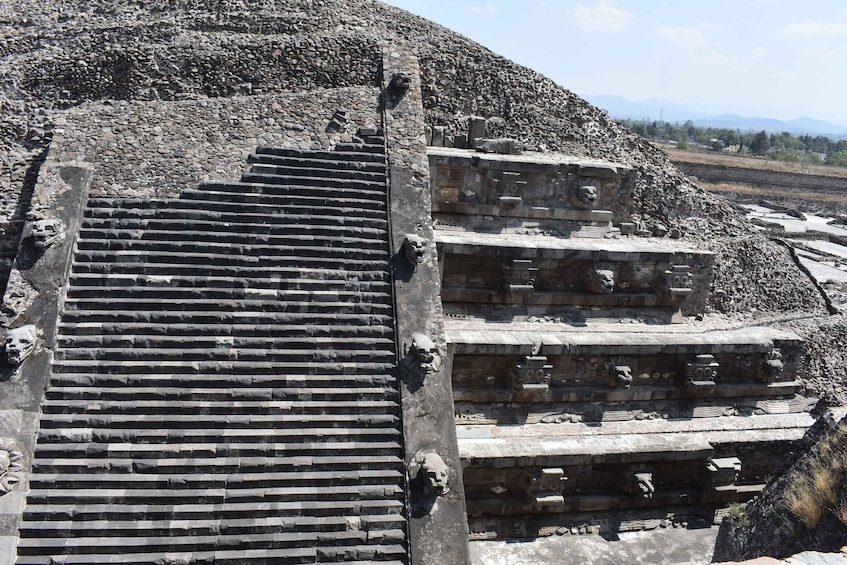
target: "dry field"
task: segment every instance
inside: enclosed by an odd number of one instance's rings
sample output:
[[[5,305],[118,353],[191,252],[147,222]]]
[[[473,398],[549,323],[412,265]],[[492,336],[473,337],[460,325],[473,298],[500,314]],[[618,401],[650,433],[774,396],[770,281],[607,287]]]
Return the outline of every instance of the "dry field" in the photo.
[[[731,155],[727,154],[680,150],[670,145],[656,143],[655,145],[665,151],[673,161],[679,161],[702,164],[711,164],[783,172],[806,173],[817,175],[847,178],[847,167],[840,167],[817,165],[810,165],[755,157]]]
[[[741,184],[727,183],[710,183],[699,181],[696,184],[708,192],[725,192],[735,194],[739,194],[752,195],[766,197],[782,197],[791,199],[824,202],[831,202],[843,204],[847,204],[847,195],[831,194],[812,192],[789,191],[775,187],[755,186]]]

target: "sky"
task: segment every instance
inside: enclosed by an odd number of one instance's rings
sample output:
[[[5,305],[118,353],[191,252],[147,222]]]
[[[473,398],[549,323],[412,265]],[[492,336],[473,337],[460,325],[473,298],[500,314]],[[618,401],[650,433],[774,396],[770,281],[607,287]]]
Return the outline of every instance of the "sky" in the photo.
[[[847,1],[830,0],[386,0],[390,3],[441,24],[516,62],[536,70],[579,95],[615,95],[633,100],[664,99],[707,113],[726,113],[782,119],[812,117],[847,126]]]

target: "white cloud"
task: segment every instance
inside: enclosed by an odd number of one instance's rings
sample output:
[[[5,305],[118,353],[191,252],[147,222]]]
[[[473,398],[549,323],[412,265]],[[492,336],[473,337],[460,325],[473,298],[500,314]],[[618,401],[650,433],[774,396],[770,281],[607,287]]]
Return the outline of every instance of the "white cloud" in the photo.
[[[696,59],[697,63],[706,66],[723,68],[729,70],[743,72],[754,69],[762,60],[766,52],[763,47],[759,46],[751,51],[743,54],[730,54],[717,51],[712,51]]]
[[[620,31],[626,28],[631,18],[630,13],[601,1],[595,5],[589,6],[581,4],[576,6],[571,12],[571,15],[582,30],[589,32],[605,32]]]
[[[828,22],[808,20],[799,22],[792,22],[784,26],[780,30],[780,35],[787,37],[815,37],[838,36],[847,36],[847,22],[843,21]]]
[[[665,26],[658,28],[657,32],[659,36],[667,40],[680,49],[701,49],[705,47],[709,44],[709,39],[705,32],[705,26],[701,25],[694,27],[682,27],[676,28]]]
[[[477,5],[465,6],[464,8],[466,11],[486,16],[493,16],[497,14],[497,9],[494,5],[490,4],[484,4],[482,5]]]

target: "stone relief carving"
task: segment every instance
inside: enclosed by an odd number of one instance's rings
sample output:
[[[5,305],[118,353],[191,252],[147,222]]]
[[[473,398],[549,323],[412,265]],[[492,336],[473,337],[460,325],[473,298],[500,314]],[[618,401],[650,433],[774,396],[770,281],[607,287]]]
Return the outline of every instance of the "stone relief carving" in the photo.
[[[64,237],[64,225],[60,220],[54,219],[46,219],[42,218],[35,221],[32,225],[32,234],[37,248],[46,249]]]
[[[455,402],[455,417],[457,422],[468,423],[480,423],[490,419],[478,405],[470,403]]]
[[[597,198],[597,190],[594,186],[586,184],[581,184],[574,189],[569,203],[575,208],[585,210],[593,209],[596,204]]]
[[[686,364],[686,387],[697,389],[704,388],[714,388],[719,366],[712,355],[697,355],[695,360]]]
[[[684,297],[690,295],[693,291],[692,286],[693,280],[690,271],[690,266],[686,265],[672,265],[669,270],[664,271],[663,276],[663,280],[667,290],[673,297]]]
[[[427,495],[436,497],[441,496],[450,492],[450,485],[449,481],[450,469],[441,456],[432,450],[425,450],[417,453],[410,464],[410,477],[413,483]]]
[[[768,353],[762,363],[761,370],[759,373],[759,380],[765,383],[772,383],[783,375],[784,367],[781,351],[777,348],[775,348],[770,352]]]
[[[21,480],[23,472],[24,457],[14,440],[7,438],[0,438],[0,495],[7,493]]]
[[[615,275],[613,270],[606,268],[596,266],[586,270],[583,277],[584,282],[588,291],[597,294],[609,294],[614,292],[615,288]]]
[[[528,355],[515,362],[513,367],[511,376],[513,389],[519,391],[525,391],[546,392],[549,388],[553,365],[549,363],[547,356],[533,355]]]
[[[534,260],[519,259],[515,259],[506,267],[504,275],[506,283],[506,289],[511,292],[530,292],[534,290],[537,276],[539,270],[535,265]]]
[[[403,253],[406,260],[413,266],[422,263],[425,257],[427,246],[426,238],[413,234],[407,234],[404,239],[402,246]]]
[[[477,139],[475,149],[480,152],[504,154],[521,154],[525,148],[525,144],[514,139],[508,138],[500,138],[496,139]]]
[[[522,172],[503,171],[500,179],[493,180],[492,183],[496,184],[498,192],[498,200],[501,205],[514,206],[521,204],[523,199],[521,195],[527,187],[528,182],[522,179]]]
[[[8,330],[4,340],[5,345],[6,359],[9,364],[15,365],[19,365],[34,352],[37,341],[37,326],[29,324],[18,328]]]
[[[426,335],[418,332],[413,334],[411,343],[409,347],[409,352],[412,356],[417,367],[421,371],[425,374],[430,374],[440,370],[442,362],[438,349],[434,342]]]
[[[567,479],[563,468],[542,468],[534,470],[527,470],[526,475],[526,490],[530,503],[536,506],[555,506],[564,504],[564,498],[562,494],[563,484]]]
[[[29,307],[38,295],[38,291],[26,280],[21,275],[19,270],[13,269],[10,274],[1,310],[3,317],[3,325],[7,327],[23,312]]]
[[[538,423],[550,424],[577,423],[582,422],[582,414],[563,412],[561,413],[548,413],[541,416]]]

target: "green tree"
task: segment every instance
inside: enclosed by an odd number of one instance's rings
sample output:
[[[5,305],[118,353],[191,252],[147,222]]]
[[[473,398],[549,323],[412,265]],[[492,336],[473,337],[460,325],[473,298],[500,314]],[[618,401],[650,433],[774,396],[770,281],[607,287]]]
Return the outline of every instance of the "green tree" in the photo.
[[[842,150],[832,154],[828,156],[826,162],[828,165],[843,166],[847,166],[847,150]]]
[[[749,143],[749,147],[752,154],[757,155],[764,155],[771,146],[769,136],[765,130],[755,134]]]

